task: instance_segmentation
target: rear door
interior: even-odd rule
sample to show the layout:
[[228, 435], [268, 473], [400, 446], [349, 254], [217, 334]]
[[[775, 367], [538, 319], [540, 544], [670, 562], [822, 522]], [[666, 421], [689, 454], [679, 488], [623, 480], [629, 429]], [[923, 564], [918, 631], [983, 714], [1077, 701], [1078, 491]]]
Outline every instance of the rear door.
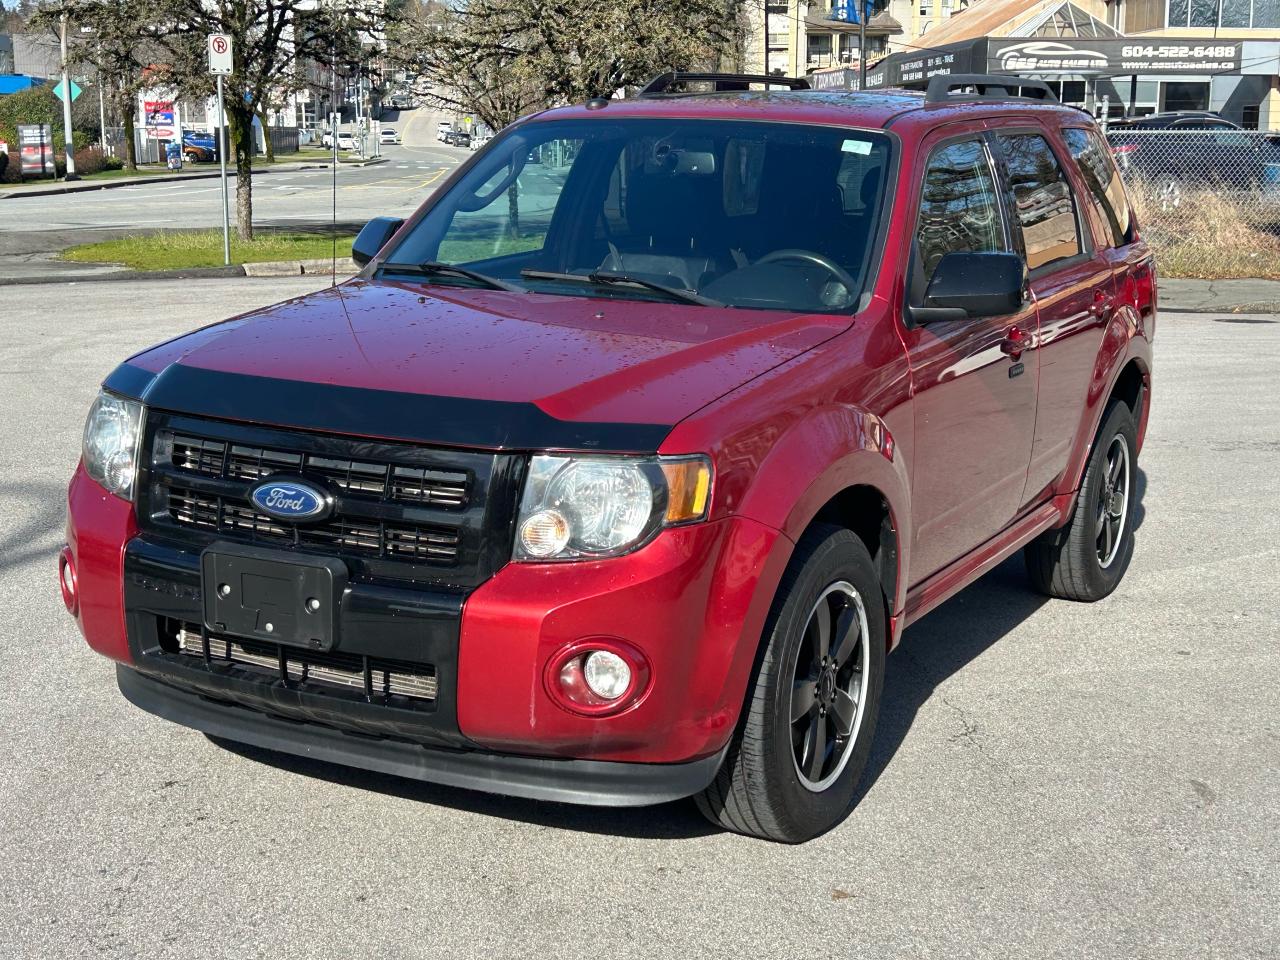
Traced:
[[[912, 369], [916, 434], [912, 473], [913, 540], [909, 576], [915, 585], [1000, 532], [1014, 518], [1025, 484], [1036, 410], [1036, 370], [1022, 351], [1035, 335], [1035, 309], [1029, 302], [1020, 313], [1009, 316], [933, 322], [917, 327], [904, 323], [903, 337]], [[1013, 250], [1004, 201], [992, 159], [989, 139], [980, 128], [959, 136], [937, 133], [927, 140], [913, 178], [919, 189], [907, 298], [915, 305], [922, 305], [924, 292], [938, 262], [949, 252], [1007, 252]]]
[[1030, 460], [1019, 509], [1046, 500], [1064, 471], [1087, 404], [1086, 398], [1114, 300], [1112, 266], [1107, 256], [1096, 247], [1077, 183], [1067, 174], [1067, 153], [1045, 127], [998, 131], [994, 138], [1004, 186], [1013, 211], [1014, 245], [1025, 255], [1040, 325], [1033, 352], [1038, 368], [1039, 390]]

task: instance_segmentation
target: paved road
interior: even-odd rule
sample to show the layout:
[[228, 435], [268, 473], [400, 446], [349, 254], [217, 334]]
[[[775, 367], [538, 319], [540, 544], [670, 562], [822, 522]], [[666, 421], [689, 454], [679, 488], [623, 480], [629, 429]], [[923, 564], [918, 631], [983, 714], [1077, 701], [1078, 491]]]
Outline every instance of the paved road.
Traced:
[[[125, 234], [167, 229], [220, 227], [222, 222], [221, 188], [217, 179], [197, 179], [37, 197], [14, 197], [0, 201], [0, 277], [47, 273], [88, 275], [113, 268], [71, 267], [49, 261], [49, 255], [70, 245]], [[387, 162], [363, 167], [338, 167], [336, 215], [338, 222], [353, 230], [375, 215], [407, 216], [471, 154], [468, 149], [449, 147], [434, 141], [436, 114], [422, 109], [392, 114], [387, 122], [401, 130], [403, 144], [381, 146]], [[334, 179], [332, 169], [319, 168], [262, 174], [254, 178], [254, 217], [257, 227], [311, 230], [328, 228], [334, 216]]]
[[[78, 284], [76, 322], [29, 310], [0, 344], [0, 379], [7, 405], [0, 423], [0, 721], [7, 765], [0, 783], [0, 955], [17, 958], [551, 957], [1274, 958], [1280, 938], [1280, 741], [1277, 583], [1280, 579], [1280, 394], [1280, 321], [1221, 323], [1210, 317], [1163, 316], [1136, 560], [1117, 595], [1093, 607], [1039, 599], [1014, 560], [911, 629], [889, 662], [884, 713], [861, 806], [830, 835], [792, 849], [713, 832], [686, 803], [639, 811], [600, 811], [483, 796], [225, 747], [132, 709], [116, 692], [111, 666], [88, 650], [60, 606], [53, 577], [65, 483], [78, 453], [80, 425], [98, 379], [127, 352], [178, 331], [143, 305], [141, 286]], [[144, 292], [189, 326], [308, 288], [299, 280], [148, 283]]]

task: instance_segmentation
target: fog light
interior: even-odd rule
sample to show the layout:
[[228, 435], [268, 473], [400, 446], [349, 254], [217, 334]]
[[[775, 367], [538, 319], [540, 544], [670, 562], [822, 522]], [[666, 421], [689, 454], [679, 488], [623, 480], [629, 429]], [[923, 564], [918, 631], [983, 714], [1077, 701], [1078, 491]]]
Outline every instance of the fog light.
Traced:
[[623, 695], [631, 684], [632, 675], [630, 667], [620, 656], [608, 651], [597, 650], [590, 653], [585, 659], [584, 674], [588, 688], [599, 697], [606, 700], [615, 700]]
[[613, 716], [633, 709], [645, 700], [651, 686], [652, 669], [645, 655], [635, 646], [619, 638], [599, 636], [579, 639], [564, 646], [548, 659], [544, 668], [544, 686], [553, 701], [571, 713], [592, 717]]
[[59, 580], [62, 597], [67, 610], [74, 616], [78, 613], [78, 583], [73, 558], [69, 547], [64, 547], [59, 558]]

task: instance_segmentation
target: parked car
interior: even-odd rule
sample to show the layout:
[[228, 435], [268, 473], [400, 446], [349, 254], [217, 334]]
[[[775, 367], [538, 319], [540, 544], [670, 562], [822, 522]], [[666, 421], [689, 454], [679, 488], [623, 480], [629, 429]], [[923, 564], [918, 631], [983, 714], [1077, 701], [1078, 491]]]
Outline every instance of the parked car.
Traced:
[[[352, 134], [339, 131], [338, 136], [338, 149], [341, 151], [353, 151], [359, 149], [359, 144], [357, 138]], [[333, 145], [333, 136], [331, 132], [326, 132], [322, 137], [322, 146], [326, 148], [332, 149]]]
[[650, 805], [689, 796], [716, 825], [778, 841], [802, 841], [836, 825], [855, 801], [884, 695], [885, 660], [908, 626], [1020, 550], [1032, 588], [1055, 597], [1095, 602], [1118, 587], [1133, 556], [1156, 319], [1155, 269], [1104, 141], [1087, 114], [1049, 101], [1006, 97], [998, 77], [982, 96], [952, 92], [975, 78], [934, 77], [925, 96], [887, 89], [871, 97], [796, 89], [740, 96], [750, 77], [724, 76], [725, 95], [667, 96], [668, 74], [639, 98], [552, 109], [508, 128], [410, 219], [372, 219], [353, 243], [358, 278], [188, 334], [132, 356], [109, 374], [88, 416], [58, 571], [64, 601], [92, 648], [116, 661], [117, 684], [134, 705], [220, 738], [457, 787], [585, 804]]
[[452, 131], [454, 125], [449, 121], [440, 121], [437, 125], [437, 132], [436, 136], [438, 141], [444, 142], [448, 133]]
[[391, 127], [383, 126], [380, 131], [379, 138], [380, 143], [385, 144], [397, 144], [401, 142], [400, 135], [397, 130]]
[[218, 141], [214, 134], [201, 131], [188, 130], [182, 132], [182, 153], [185, 160], [192, 163], [201, 162], [216, 162], [219, 156], [218, 151]]
[[1165, 210], [1179, 208], [1189, 190], [1206, 190], [1236, 192], [1280, 191], [1280, 138], [1256, 134], [1213, 114], [1201, 111], [1161, 113], [1111, 124], [1107, 138], [1118, 165], [1127, 176], [1142, 179]]
[[492, 139], [492, 134], [483, 133], [471, 136], [470, 147], [474, 152], [482, 147]]
[[446, 145], [461, 147], [469, 147], [471, 144], [471, 136], [467, 131], [461, 130], [451, 130], [445, 134], [444, 141]]

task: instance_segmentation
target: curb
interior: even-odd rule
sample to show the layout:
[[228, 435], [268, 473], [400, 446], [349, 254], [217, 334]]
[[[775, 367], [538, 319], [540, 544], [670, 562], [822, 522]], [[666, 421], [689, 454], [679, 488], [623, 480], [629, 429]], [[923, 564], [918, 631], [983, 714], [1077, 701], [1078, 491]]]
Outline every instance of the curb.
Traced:
[[[72, 275], [58, 275], [0, 278], [0, 286], [66, 284], [112, 281], [138, 281], [192, 279], [238, 278], [243, 277], [264, 278], [307, 275], [312, 276], [328, 275], [333, 272], [333, 262], [329, 259], [309, 259], [304, 260], [265, 262], [224, 266], [151, 271], [118, 270], [112, 273]], [[346, 279], [357, 272], [350, 260], [339, 260], [337, 275], [339, 279]]]
[[[330, 259], [303, 259], [305, 260], [249, 263], [243, 265], [244, 275], [248, 277], [268, 277], [329, 274], [334, 273], [334, 261]], [[337, 262], [337, 274], [345, 276], [344, 270], [351, 265], [350, 261], [344, 258]]]
[[[220, 171], [204, 172], [194, 173], [146, 175], [99, 182], [81, 182], [64, 183], [30, 189], [6, 190], [0, 191], [0, 200], [60, 195], [119, 188], [123, 187], [191, 180], [215, 179], [220, 177]], [[252, 175], [257, 176], [273, 173], [282, 173], [316, 169], [331, 169], [332, 162], [300, 161], [252, 171]], [[388, 162], [384, 156], [361, 161], [339, 161], [339, 166], [360, 167]], [[234, 171], [228, 168], [228, 180], [234, 180]]]

